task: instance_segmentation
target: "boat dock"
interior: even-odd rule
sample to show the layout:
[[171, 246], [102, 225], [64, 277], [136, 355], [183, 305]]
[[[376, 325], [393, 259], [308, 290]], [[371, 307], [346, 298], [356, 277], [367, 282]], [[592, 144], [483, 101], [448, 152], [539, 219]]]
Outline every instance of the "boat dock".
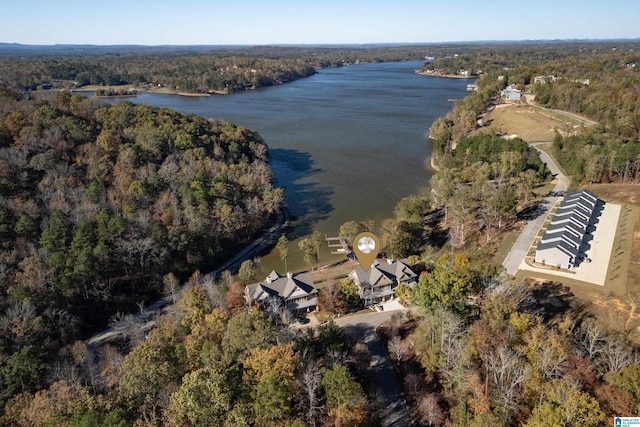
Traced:
[[343, 238], [339, 237], [328, 237], [325, 233], [325, 239], [327, 242], [332, 254], [335, 255], [343, 254], [344, 255], [348, 255], [351, 251], [347, 243]]

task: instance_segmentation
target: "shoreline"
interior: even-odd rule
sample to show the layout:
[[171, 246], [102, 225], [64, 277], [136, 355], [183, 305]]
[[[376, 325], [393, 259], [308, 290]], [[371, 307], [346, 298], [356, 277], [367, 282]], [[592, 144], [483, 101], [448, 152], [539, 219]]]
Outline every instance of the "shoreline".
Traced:
[[440, 167], [435, 163], [435, 159], [433, 154], [432, 152], [430, 162], [430, 166], [435, 172], [439, 172], [440, 171]]
[[94, 93], [94, 97], [99, 98], [131, 98], [139, 96], [137, 94], [121, 95], [95, 95]]
[[437, 72], [431, 72], [416, 70], [415, 73], [416, 74], [423, 76], [434, 77], [446, 78], [457, 79], [471, 79], [479, 77], [476, 75], [467, 76], [455, 74], [444, 74]]
[[[221, 91], [210, 91], [206, 93], [186, 92], [171, 90], [164, 88], [153, 90], [154, 89], [135, 90], [138, 92], [134, 95], [106, 95], [102, 96], [98, 95], [93, 95], [100, 98], [135, 97], [142, 93], [164, 94], [181, 96], [192, 97], [207, 97], [213, 94], [220, 95], [227, 95], [229, 92]], [[96, 92], [99, 90], [108, 90], [113, 88], [117, 88], [120, 86], [112, 86], [106, 87], [83, 86], [83, 87], [71, 89], [71, 93]]]
[[180, 92], [176, 92], [172, 94], [174, 94], [179, 96], [194, 97], [208, 97], [212, 95], [209, 93], [200, 93]]

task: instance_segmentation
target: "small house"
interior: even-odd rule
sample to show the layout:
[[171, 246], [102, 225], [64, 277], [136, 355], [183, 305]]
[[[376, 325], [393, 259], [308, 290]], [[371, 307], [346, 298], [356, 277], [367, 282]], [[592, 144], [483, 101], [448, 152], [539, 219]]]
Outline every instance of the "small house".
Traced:
[[501, 92], [501, 96], [507, 101], [516, 102], [522, 101], [521, 100], [523, 96], [521, 90], [514, 88], [510, 87], [505, 89]]

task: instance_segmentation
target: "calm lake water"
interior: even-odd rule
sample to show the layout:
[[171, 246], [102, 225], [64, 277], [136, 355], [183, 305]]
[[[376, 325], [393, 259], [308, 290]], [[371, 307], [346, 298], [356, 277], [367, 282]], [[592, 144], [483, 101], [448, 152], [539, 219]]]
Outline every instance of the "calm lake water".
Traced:
[[[280, 86], [224, 96], [196, 97], [142, 93], [128, 101], [169, 108], [206, 117], [232, 121], [238, 125], [257, 130], [268, 144], [277, 185], [286, 188], [287, 208], [297, 218], [289, 240], [299, 239], [315, 230], [331, 235], [337, 235], [339, 226], [346, 221], [374, 219], [379, 224], [381, 220], [392, 215], [394, 206], [404, 196], [428, 190], [430, 149], [427, 133], [432, 122], [452, 108], [450, 100], [464, 97], [469, 80], [427, 77], [414, 74], [423, 62], [401, 62], [396, 63], [369, 64], [321, 70], [314, 76]], [[296, 242], [291, 243], [287, 267], [293, 271], [307, 269]], [[276, 269], [283, 273], [284, 266], [275, 250], [261, 258], [266, 270]], [[321, 265], [340, 259], [323, 247]]]

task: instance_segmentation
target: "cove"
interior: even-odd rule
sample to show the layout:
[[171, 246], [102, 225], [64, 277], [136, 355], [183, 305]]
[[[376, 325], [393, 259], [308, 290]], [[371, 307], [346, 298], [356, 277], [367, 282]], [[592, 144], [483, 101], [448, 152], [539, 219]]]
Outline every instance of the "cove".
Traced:
[[[382, 219], [392, 216], [395, 205], [403, 196], [428, 191], [430, 147], [427, 132], [433, 121], [450, 110], [453, 104], [448, 100], [465, 97], [468, 80], [430, 77], [414, 74], [423, 62], [398, 62], [392, 63], [366, 64], [319, 70], [316, 75], [278, 86], [224, 96], [194, 97], [149, 93], [141, 93], [126, 101], [168, 108], [205, 117], [231, 121], [238, 125], [254, 129], [263, 137], [268, 146], [277, 185], [285, 188], [287, 208], [296, 219], [288, 237], [291, 241], [287, 265], [292, 272], [309, 268], [303, 261], [296, 240], [316, 230], [328, 235], [337, 235], [339, 226], [346, 221], [374, 219], [378, 225]], [[283, 273], [284, 266], [275, 249], [261, 258], [267, 273], [274, 268]], [[321, 265], [340, 259], [330, 254], [325, 246], [320, 257]]]

